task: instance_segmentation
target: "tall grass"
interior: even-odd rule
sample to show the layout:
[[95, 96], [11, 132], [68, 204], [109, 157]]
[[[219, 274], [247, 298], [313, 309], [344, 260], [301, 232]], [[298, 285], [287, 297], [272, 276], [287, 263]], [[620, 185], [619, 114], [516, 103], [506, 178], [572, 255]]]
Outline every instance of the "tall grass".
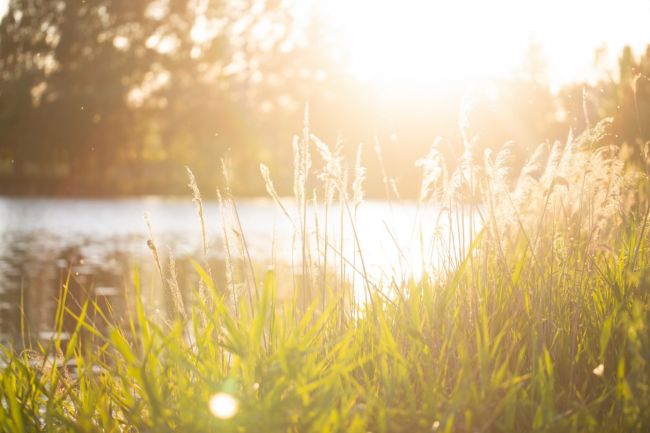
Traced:
[[[650, 432], [650, 256], [648, 248], [648, 172], [627, 171], [613, 148], [595, 148], [599, 127], [565, 143], [540, 146], [519, 173], [511, 173], [508, 146], [480, 158], [466, 139], [464, 155], [453, 171], [435, 148], [418, 164], [424, 171], [419, 208], [432, 207], [445, 233], [431, 233], [416, 225], [413, 234], [422, 251], [438, 251], [437, 255], [422, 254], [421, 274], [412, 271], [379, 280], [367, 271], [354, 210], [362, 198], [364, 173], [360, 155], [349, 170], [339, 151], [314, 137], [306, 127], [296, 142], [295, 210], [279, 197], [267, 167], [260, 167], [267, 189], [295, 229], [296, 263], [291, 286], [280, 286], [279, 267], [260, 273], [250, 260], [231, 192], [218, 192], [223, 209], [224, 247], [228, 255], [226, 284], [218, 288], [206, 266], [207, 240], [200, 260], [193, 265], [202, 282], [196, 287], [180, 288], [197, 294], [184, 306], [172, 263], [164, 270], [152, 237], [150, 244], [162, 280], [167, 284], [178, 313], [167, 322], [146, 313], [137, 269], [133, 281], [134, 306], [126, 322], [118, 323], [92, 299], [74, 311], [61, 299], [55, 326], [60, 334], [64, 316], [74, 316], [77, 325], [67, 345], [59, 338], [17, 354], [11, 347], [1, 347], [0, 428], [3, 432], [52, 431], [105, 432], [329, 432], [531, 432]], [[204, 240], [206, 231], [200, 195], [190, 175]], [[311, 171], [313, 150], [323, 162], [320, 170]], [[289, 301], [282, 301], [279, 292], [290, 292]], [[317, 203], [324, 212], [308, 212]]]

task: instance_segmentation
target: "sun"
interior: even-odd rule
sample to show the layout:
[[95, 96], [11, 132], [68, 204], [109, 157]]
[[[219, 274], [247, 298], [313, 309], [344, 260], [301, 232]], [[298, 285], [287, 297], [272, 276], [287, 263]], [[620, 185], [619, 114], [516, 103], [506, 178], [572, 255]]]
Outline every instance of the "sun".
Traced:
[[510, 22], [507, 15], [495, 13], [480, 2], [449, 2], [406, 0], [396, 1], [359, 0], [352, 2], [343, 0], [332, 0], [318, 3], [319, 14], [333, 27], [337, 40], [347, 59], [349, 71], [363, 81], [381, 87], [397, 89], [416, 86], [444, 86], [450, 83], [506, 74], [515, 67], [519, 57], [517, 53], [523, 49], [527, 41], [514, 37], [517, 23]]
[[611, 71], [616, 67], [617, 54], [628, 43], [638, 52], [642, 52], [648, 42], [645, 20], [650, 12], [650, 2], [643, 0], [544, 0], [293, 0], [302, 4], [311, 2], [317, 13], [329, 26], [338, 46], [345, 57], [348, 70], [360, 80], [384, 91], [429, 88], [437, 89], [457, 84], [465, 85], [516, 74], [523, 67], [525, 54], [533, 44], [541, 47], [549, 82], [554, 88], [572, 81], [594, 81], [594, 51], [606, 48], [605, 66]]

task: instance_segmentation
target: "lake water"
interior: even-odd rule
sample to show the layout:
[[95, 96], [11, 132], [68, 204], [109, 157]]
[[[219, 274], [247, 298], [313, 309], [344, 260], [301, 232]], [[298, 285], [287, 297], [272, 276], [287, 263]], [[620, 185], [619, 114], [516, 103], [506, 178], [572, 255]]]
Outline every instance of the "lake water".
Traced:
[[[21, 335], [27, 334], [30, 339], [45, 340], [51, 336], [56, 304], [63, 282], [69, 277], [71, 305], [93, 296], [99, 304], [110, 304], [115, 312], [127, 309], [134, 271], [138, 267], [143, 279], [143, 290], [150, 308], [165, 308], [167, 296], [155, 291], [161, 280], [156, 274], [147, 241], [149, 237], [143, 214], [148, 213], [159, 250], [163, 256], [170, 250], [176, 258], [182, 288], [196, 283], [188, 257], [200, 257], [201, 235], [195, 206], [190, 199], [135, 198], [115, 200], [16, 198], [0, 198], [0, 342], [21, 346]], [[413, 203], [391, 204], [377, 200], [360, 204], [356, 215], [358, 234], [368, 272], [375, 279], [387, 278], [408, 269], [415, 269], [422, 258], [420, 237], [413, 227], [421, 225], [424, 241], [432, 240], [436, 211], [418, 211]], [[246, 199], [236, 201], [246, 243], [253, 261], [262, 267], [280, 263], [297, 266], [300, 259], [300, 242], [291, 223], [275, 203], [266, 199]], [[209, 243], [209, 254], [216, 280], [222, 280], [224, 251], [222, 220], [217, 202], [205, 202], [205, 212]], [[344, 230], [346, 257], [354, 257], [352, 229], [347, 224]], [[339, 209], [330, 208], [328, 231], [338, 233]], [[322, 233], [324, 217], [323, 208], [309, 215], [313, 227], [317, 218]], [[330, 254], [340, 240], [338, 235], [331, 237]], [[290, 212], [294, 213], [291, 200], [285, 203]], [[231, 211], [226, 219], [234, 221]], [[437, 254], [429, 249], [425, 254]]]

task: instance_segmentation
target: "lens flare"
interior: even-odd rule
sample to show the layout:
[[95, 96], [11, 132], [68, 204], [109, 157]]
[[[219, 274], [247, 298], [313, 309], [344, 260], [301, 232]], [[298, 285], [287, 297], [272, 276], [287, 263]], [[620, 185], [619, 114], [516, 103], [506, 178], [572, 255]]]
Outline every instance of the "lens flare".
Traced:
[[603, 376], [604, 372], [604, 364], [601, 363], [596, 367], [593, 369], [593, 374], [595, 374], [597, 376]]
[[212, 396], [209, 402], [209, 407], [212, 414], [216, 417], [222, 419], [229, 419], [233, 417], [237, 414], [239, 407], [239, 403], [237, 399], [231, 395], [226, 393], [221, 392], [216, 394]]

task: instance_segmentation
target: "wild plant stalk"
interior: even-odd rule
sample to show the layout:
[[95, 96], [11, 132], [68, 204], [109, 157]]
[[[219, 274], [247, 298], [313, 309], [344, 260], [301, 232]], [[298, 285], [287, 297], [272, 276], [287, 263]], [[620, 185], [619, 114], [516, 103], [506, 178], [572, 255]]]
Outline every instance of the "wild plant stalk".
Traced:
[[232, 196], [231, 185], [231, 177], [229, 164], [226, 159], [221, 159], [222, 172], [225, 180], [226, 192], [226, 199], [231, 209], [235, 219], [236, 227], [235, 232], [239, 247], [242, 253], [245, 254], [249, 272], [247, 274], [250, 278], [249, 284], [247, 286], [250, 293], [250, 285], [252, 285], [256, 301], [259, 301], [259, 295], [255, 271], [246, 240], [244, 232], [236, 203]]
[[320, 306], [322, 312], [325, 308], [326, 276], [324, 272], [322, 256], [320, 252], [325, 248], [320, 245], [327, 242], [326, 239], [321, 239], [321, 228], [319, 223], [318, 210], [319, 202], [316, 190], [314, 188], [312, 195], [311, 206], [314, 211], [313, 214], [313, 224], [315, 239], [315, 246], [317, 265], [316, 272], [312, 272], [312, 277], [311, 286], [314, 288], [318, 287], [321, 293], [321, 299]]
[[[74, 303], [65, 283], [55, 312], [55, 337], [21, 353], [0, 345], [0, 430], [8, 433], [32, 431], [137, 431], [318, 432], [327, 431], [376, 432], [647, 432], [650, 428], [650, 334], [650, 247], [646, 227], [647, 201], [625, 207], [626, 194], [646, 190], [648, 178], [632, 176], [610, 155], [586, 144], [555, 148], [522, 171], [518, 179], [509, 179], [501, 158], [473, 161], [465, 179], [457, 170], [439, 180], [454, 190], [429, 203], [434, 206], [446, 205], [437, 218], [449, 220], [449, 235], [431, 238], [447, 251], [442, 271], [424, 273], [420, 279], [395, 277], [390, 283], [397, 298], [388, 298], [353, 261], [361, 249], [344, 169], [322, 185], [334, 185], [340, 206], [340, 230], [352, 223], [352, 256], [347, 255], [343, 237], [331, 242], [317, 233], [316, 253], [309, 250], [309, 222], [296, 194], [298, 250], [304, 262], [328, 249], [354, 276], [339, 274], [330, 282], [322, 270], [312, 273], [310, 266], [325, 265], [325, 257], [305, 265], [296, 280], [318, 277], [333, 293], [318, 312], [319, 299], [282, 304], [276, 295], [279, 283], [272, 269], [261, 279], [259, 296], [251, 296], [253, 282], [249, 275], [231, 275], [233, 296], [247, 296], [234, 290], [235, 283], [247, 285], [251, 312], [242, 301], [234, 312], [200, 263], [195, 268], [210, 297], [209, 304], [197, 298], [184, 307], [187, 317], [163, 321], [145, 311], [138, 271], [134, 271], [134, 306], [123, 325], [112, 320], [91, 298]], [[462, 211], [469, 196], [489, 207], [483, 226], [464, 235]], [[369, 303], [358, 305], [346, 279], [360, 275], [371, 290]], [[64, 343], [64, 319], [74, 318], [68, 345]], [[190, 340], [184, 331], [190, 325], [194, 331]], [[155, 253], [157, 271], [165, 275]], [[349, 305], [340, 299], [349, 295]]]
[[307, 216], [307, 205], [306, 192], [309, 173], [311, 166], [311, 161], [309, 149], [310, 138], [309, 125], [309, 107], [307, 106], [304, 113], [304, 122], [303, 126], [302, 137], [294, 141], [294, 161], [298, 161], [295, 165], [294, 186], [294, 192], [298, 205], [300, 216], [300, 220], [302, 251], [301, 259], [302, 265], [302, 274], [303, 310], [307, 309], [308, 295], [311, 291], [311, 287], [308, 284], [309, 279], [308, 270], [310, 259], [308, 255]]
[[[239, 314], [239, 307], [238, 303], [239, 297], [235, 286], [234, 271], [232, 259], [233, 255], [232, 254], [229, 237], [229, 223], [226, 217], [226, 206], [220, 191], [217, 187], [216, 191], [220, 213], [221, 221], [223, 245], [225, 254], [224, 256], [225, 266], [226, 287], [229, 288], [237, 314]], [[252, 297], [249, 291], [249, 306], [252, 312], [253, 307], [252, 302]]]
[[167, 284], [170, 289], [170, 291], [175, 309], [176, 315], [177, 313], [182, 321], [187, 320], [187, 316], [181, 292], [178, 282], [175, 261], [171, 247], [168, 252], [169, 262], [168, 266], [169, 272], [169, 276], [167, 279]]
[[144, 218], [148, 231], [149, 235], [149, 239], [147, 241], [147, 245], [151, 252], [157, 269], [164, 284], [165, 279], [163, 269], [154, 237], [149, 215], [145, 212]]
[[[324, 166], [318, 175], [319, 178], [322, 182], [324, 191], [323, 195], [324, 199], [325, 224], [323, 237], [325, 241], [324, 246], [324, 267], [323, 271], [325, 278], [328, 274], [329, 225], [329, 210], [333, 203], [335, 195], [338, 194], [339, 202], [339, 206], [341, 206], [341, 190], [337, 184], [343, 180], [344, 172], [342, 165], [341, 148], [340, 140], [336, 143], [333, 150], [316, 136], [312, 134], [310, 138], [324, 162]], [[342, 211], [342, 207], [340, 207], [339, 229], [340, 231], [339, 247], [340, 263], [338, 283], [336, 289], [338, 293], [343, 293], [344, 279], [343, 251], [344, 223]], [[340, 301], [345, 303], [345, 297]], [[340, 317], [343, 323], [345, 317]]]
[[[208, 274], [211, 280], [212, 278], [212, 274], [208, 259], [208, 236], [206, 228], [203, 203], [196, 179], [189, 167], [186, 168], [189, 180], [188, 186], [192, 192], [192, 200], [196, 206], [198, 219], [199, 220], [201, 237], [202, 253], [202, 265]], [[208, 290], [205, 283], [201, 280], [199, 287], [198, 294], [202, 303], [208, 305], [209, 299]], [[205, 323], [205, 318], [203, 314], [202, 319]]]

